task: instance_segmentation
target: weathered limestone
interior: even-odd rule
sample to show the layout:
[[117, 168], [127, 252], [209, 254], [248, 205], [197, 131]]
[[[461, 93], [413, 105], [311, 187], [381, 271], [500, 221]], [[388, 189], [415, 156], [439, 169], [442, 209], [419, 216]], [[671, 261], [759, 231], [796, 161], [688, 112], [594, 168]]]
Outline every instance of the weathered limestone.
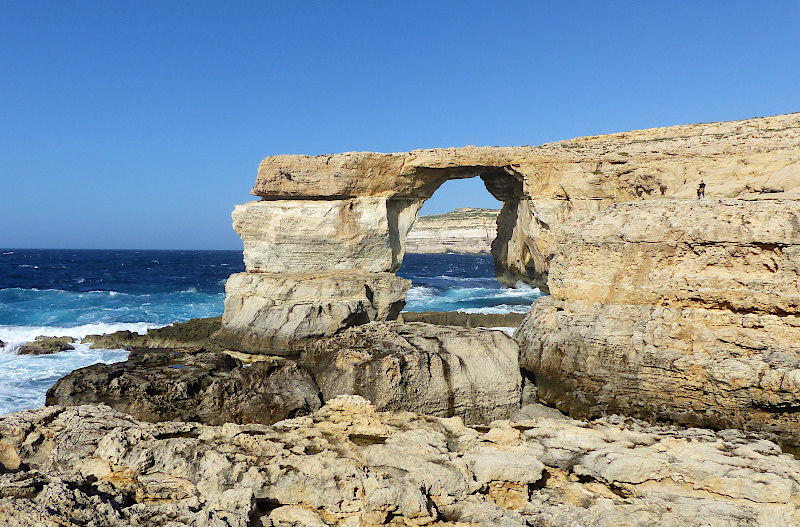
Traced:
[[615, 205], [601, 214], [565, 225], [560, 231], [549, 283], [551, 293], [557, 298], [607, 304], [635, 304], [680, 307], [722, 308], [738, 311], [796, 315], [800, 309], [800, 201], [705, 200], [698, 201], [664, 201], [645, 204], [629, 203]]
[[405, 304], [404, 299], [411, 282], [389, 273], [373, 273], [354, 271], [327, 271], [316, 273], [240, 273], [231, 275], [226, 285], [225, 311], [222, 320], [222, 330], [215, 336], [216, 340], [232, 349], [257, 353], [281, 354], [290, 350], [292, 343], [310, 337], [330, 336], [347, 327], [374, 321], [394, 320]]
[[460, 416], [467, 424], [488, 423], [497, 419], [507, 419], [520, 408], [521, 388], [517, 343], [502, 331], [475, 330], [418, 323], [373, 323], [351, 328], [328, 339], [320, 339], [312, 343], [302, 354], [302, 362], [310, 367], [326, 401], [340, 395], [360, 395], [373, 402], [380, 411], [404, 410], [442, 417]]
[[617, 204], [588, 219], [565, 223], [556, 234], [559, 239], [549, 271], [551, 297], [538, 299], [515, 335], [520, 341], [520, 365], [534, 374], [540, 399], [576, 416], [594, 416], [615, 412], [707, 426], [768, 430], [796, 446], [800, 434], [800, 316], [800, 265], [800, 201], [699, 200]]
[[[253, 272], [299, 273], [349, 269], [373, 272], [394, 272], [401, 264], [408, 231], [414, 223], [420, 204], [447, 180], [481, 176], [489, 192], [505, 204], [497, 220], [497, 237], [491, 244], [498, 277], [504, 284], [514, 286], [519, 280], [547, 291], [549, 271], [561, 225], [589, 217], [615, 203], [697, 199], [696, 188], [704, 180], [707, 198], [768, 199], [800, 199], [800, 113], [732, 122], [669, 127], [582, 138], [534, 147], [473, 147], [426, 150], [391, 154], [356, 152], [319, 156], [273, 156], [262, 161], [252, 193], [263, 200], [238, 207], [234, 214], [235, 227], [244, 241], [247, 270]], [[234, 294], [246, 297], [244, 289]]]
[[319, 389], [309, 371], [293, 361], [273, 356], [247, 365], [225, 353], [187, 352], [178, 349], [133, 349], [127, 361], [110, 364], [97, 364], [76, 370], [59, 380], [47, 393], [46, 405], [74, 406], [85, 404], [104, 404], [131, 415], [136, 419], [153, 422], [171, 420], [194, 421], [217, 426], [229, 422], [243, 424], [252, 423], [271, 424], [287, 418], [310, 414], [322, 406]]
[[389, 200], [385, 198], [366, 197], [342, 200], [292, 200], [258, 201], [236, 206], [233, 215], [233, 226], [244, 242], [244, 261], [248, 272], [289, 273], [304, 273], [333, 270], [356, 270], [375, 273], [396, 271], [401, 266], [406, 237], [422, 204], [421, 200]]
[[497, 234], [497, 220], [499, 210], [468, 208], [461, 208], [449, 213], [424, 216], [419, 217], [413, 228], [408, 234], [405, 250], [409, 253], [428, 254], [437, 253], [478, 254], [489, 254], [491, 245]]
[[520, 422], [496, 421], [478, 430], [464, 426], [459, 418], [434, 418], [406, 412], [382, 413], [358, 396], [337, 398], [312, 415], [268, 425], [206, 425], [178, 422], [144, 423], [103, 406], [51, 407], [0, 417], [0, 525], [64, 525], [238, 527], [261, 525], [411, 525], [493, 525], [508, 526], [707, 525], [711, 526], [792, 525], [800, 524], [800, 463], [773, 443], [732, 430], [719, 431], [657, 427], [611, 418], [590, 423], [544, 418]]

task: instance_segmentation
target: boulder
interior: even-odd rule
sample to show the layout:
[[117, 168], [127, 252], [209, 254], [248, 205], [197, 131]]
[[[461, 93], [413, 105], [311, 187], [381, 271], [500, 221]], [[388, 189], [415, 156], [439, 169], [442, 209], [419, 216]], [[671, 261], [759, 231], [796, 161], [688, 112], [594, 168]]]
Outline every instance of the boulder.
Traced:
[[452, 523], [513, 526], [542, 525], [557, 527], [579, 525], [799, 525], [800, 462], [769, 441], [733, 430], [717, 431], [651, 426], [629, 419], [608, 418], [589, 423], [543, 417], [521, 422], [497, 421], [478, 429], [465, 427], [459, 418], [435, 418], [407, 412], [377, 412], [374, 406], [358, 396], [342, 396], [310, 415], [287, 420], [268, 426], [259, 424], [214, 426], [176, 421], [146, 423], [104, 406], [49, 407], [0, 416], [0, 524], [12, 526], [42, 525], [158, 525], [205, 527], [268, 525], [447, 525]]
[[325, 399], [329, 400], [339, 395], [359, 395], [373, 402], [379, 410], [403, 410], [443, 417], [458, 416], [468, 423], [487, 423], [497, 419], [507, 419], [520, 408], [521, 387], [517, 343], [502, 331], [478, 330], [418, 323], [372, 323], [348, 329], [330, 338], [316, 340], [302, 352], [302, 360], [312, 371]]
[[617, 204], [590, 218], [563, 225], [549, 272], [550, 297], [538, 298], [515, 334], [520, 343], [520, 365], [534, 377], [539, 399], [575, 417], [592, 417], [616, 413], [703, 426], [769, 431], [790, 444], [800, 445], [800, 330], [799, 303], [800, 202], [791, 201], [704, 200]]
[[422, 200], [390, 200], [386, 198], [365, 197], [352, 199], [254, 201], [236, 207], [232, 215], [234, 230], [241, 236], [244, 246], [244, 260], [247, 272], [304, 273], [333, 270], [357, 270], [363, 272], [393, 272], [400, 268], [403, 257], [406, 237], [414, 222]]
[[34, 341], [22, 345], [17, 354], [27, 354], [36, 355], [57, 353], [76, 349], [71, 345], [77, 340], [68, 336], [55, 337], [47, 336], [37, 336]]
[[215, 335], [216, 341], [231, 349], [255, 353], [280, 354], [290, 353], [297, 342], [305, 339], [333, 335], [345, 328], [373, 321], [394, 320], [404, 305], [405, 295], [411, 283], [390, 273], [370, 273], [355, 271], [330, 271], [307, 274], [273, 273], [239, 273], [231, 276], [226, 285], [225, 311], [222, 320], [222, 330]]
[[289, 417], [309, 414], [321, 406], [320, 392], [308, 371], [293, 361], [274, 357], [247, 364], [226, 354], [205, 352], [196, 353], [167, 349], [140, 348], [132, 350], [126, 362], [94, 365], [76, 370], [60, 380], [47, 392], [46, 405], [73, 406], [87, 404], [103, 404], [127, 413], [138, 419], [153, 422], [177, 419], [219, 425], [228, 422], [270, 424]]

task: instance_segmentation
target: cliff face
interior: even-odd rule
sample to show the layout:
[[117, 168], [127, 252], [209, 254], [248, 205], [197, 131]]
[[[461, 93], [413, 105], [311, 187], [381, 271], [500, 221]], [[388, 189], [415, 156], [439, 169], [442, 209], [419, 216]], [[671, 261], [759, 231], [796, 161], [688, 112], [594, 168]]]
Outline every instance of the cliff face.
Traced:
[[[379, 313], [391, 314], [395, 310], [373, 309], [368, 277], [352, 278], [355, 273], [392, 273], [400, 267], [408, 242], [407, 237], [423, 202], [448, 179], [481, 177], [490, 193], [504, 204], [497, 220], [497, 236], [491, 245], [499, 281], [511, 286], [521, 280], [547, 291], [551, 261], [556, 254], [559, 228], [569, 222], [583, 220], [621, 202], [655, 203], [666, 200], [696, 201], [698, 184], [705, 182], [705, 199], [775, 200], [800, 198], [800, 113], [734, 122], [677, 126], [574, 139], [535, 147], [473, 147], [425, 150], [391, 154], [356, 152], [319, 156], [273, 156], [262, 161], [252, 193], [262, 199], [236, 208], [233, 225], [243, 238], [247, 273], [283, 274], [279, 281], [271, 278], [259, 282], [261, 304], [249, 303], [249, 318], [230, 315], [227, 306], [222, 329], [238, 335], [256, 336], [270, 331], [259, 321], [289, 320], [270, 312], [275, 305], [262, 283], [304, 283], [308, 273], [341, 273], [334, 279], [366, 292], [355, 300], [348, 297], [347, 317], [335, 316], [344, 326], [371, 321]], [[282, 304], [281, 309], [291, 313], [296, 305], [305, 310], [324, 312], [330, 302], [320, 293]], [[299, 337], [329, 335], [342, 327], [303, 324], [288, 332]], [[247, 280], [229, 284], [228, 298], [251, 298], [249, 289], [239, 289]], [[400, 292], [402, 283], [392, 287]]]
[[515, 335], [520, 342], [520, 365], [535, 376], [539, 398], [575, 416], [589, 417], [617, 413], [711, 427], [769, 431], [796, 445], [800, 436], [800, 324], [800, 202], [792, 200], [705, 200], [617, 204], [594, 216], [564, 224], [558, 232], [548, 279], [552, 296], [537, 300]]
[[420, 216], [407, 236], [405, 251], [409, 253], [447, 253], [470, 254], [490, 254], [491, 244], [497, 234], [497, 218], [500, 210], [468, 208], [460, 208], [450, 213], [435, 215]]

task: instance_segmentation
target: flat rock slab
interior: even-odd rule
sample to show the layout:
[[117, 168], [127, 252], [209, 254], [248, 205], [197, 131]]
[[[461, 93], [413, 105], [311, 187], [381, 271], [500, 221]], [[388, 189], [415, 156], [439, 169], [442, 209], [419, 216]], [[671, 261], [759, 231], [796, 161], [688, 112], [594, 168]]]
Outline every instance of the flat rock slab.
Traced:
[[218, 425], [228, 422], [270, 424], [286, 418], [311, 413], [321, 407], [320, 392], [309, 372], [293, 361], [274, 357], [248, 364], [223, 353], [200, 352], [196, 353], [167, 349], [140, 348], [132, 350], [127, 362], [94, 365], [76, 370], [60, 380], [47, 392], [46, 405], [59, 405], [104, 404], [129, 414], [138, 419], [153, 422], [177, 419]]
[[732, 430], [718, 431], [648, 426], [630, 420], [604, 419], [589, 423], [541, 418], [522, 422], [498, 421], [478, 430], [464, 426], [460, 419], [431, 418], [407, 412], [380, 412], [359, 396], [337, 398], [315, 413], [271, 425], [206, 425], [178, 422], [146, 423], [102, 406], [50, 407], [0, 417], [0, 524], [9, 526], [56, 525], [243, 527], [254, 525], [439, 525], [531, 526], [686, 525], [731, 526], [800, 524], [800, 463], [770, 442]]
[[468, 423], [487, 423], [497, 419], [507, 419], [520, 408], [521, 392], [521, 377], [518, 364], [518, 344], [502, 331], [426, 324], [389, 322], [369, 324], [348, 329], [330, 338], [317, 340], [306, 348], [301, 359], [311, 369], [326, 401], [340, 395], [360, 395], [373, 402], [379, 410], [405, 410], [442, 417], [458, 416]]

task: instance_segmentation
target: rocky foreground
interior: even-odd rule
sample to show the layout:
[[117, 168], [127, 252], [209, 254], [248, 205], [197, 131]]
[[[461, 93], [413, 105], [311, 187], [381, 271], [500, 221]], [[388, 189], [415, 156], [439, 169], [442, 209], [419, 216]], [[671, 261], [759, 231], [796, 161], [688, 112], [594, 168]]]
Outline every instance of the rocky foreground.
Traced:
[[148, 424], [103, 406], [51, 407], [0, 417], [0, 524], [11, 527], [36, 525], [171, 526], [317, 526], [424, 525], [573, 526], [640, 525], [783, 526], [800, 524], [800, 463], [771, 443], [740, 432], [646, 426], [636, 421], [608, 418], [589, 423], [544, 417], [497, 421], [480, 428], [465, 427], [460, 418], [434, 418], [407, 412], [381, 413], [360, 396], [337, 397], [312, 415], [282, 421], [272, 426], [227, 424], [214, 426], [176, 421]]

